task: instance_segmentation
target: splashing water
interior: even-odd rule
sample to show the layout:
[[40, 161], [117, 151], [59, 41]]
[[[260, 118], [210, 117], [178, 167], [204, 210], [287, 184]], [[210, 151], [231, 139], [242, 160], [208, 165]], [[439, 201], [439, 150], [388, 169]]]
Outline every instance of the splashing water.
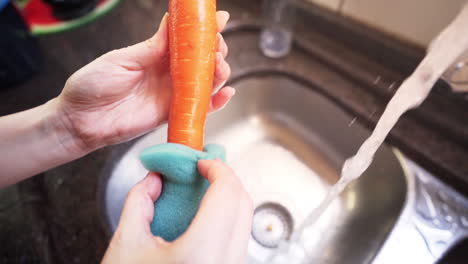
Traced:
[[[300, 244], [302, 234], [305, 230], [316, 222], [332, 201], [336, 199], [340, 194], [351, 182], [360, 177], [365, 170], [369, 167], [377, 150], [381, 146], [389, 132], [394, 126], [403, 113], [411, 109], [419, 106], [427, 97], [435, 83], [442, 75], [449, 66], [453, 64], [456, 60], [468, 47], [468, 6], [467, 4], [453, 22], [432, 41], [428, 53], [410, 77], [406, 79], [389, 102], [384, 112], [371, 135], [362, 145], [354, 156], [346, 160], [342, 169], [339, 181], [333, 185], [324, 199], [318, 207], [312, 211], [306, 219], [294, 233], [289, 243], [285, 241], [266, 263], [276, 263], [280, 259], [288, 259], [290, 263], [294, 263], [294, 260], [298, 260], [297, 249]], [[296, 250], [290, 250], [295, 247]]]

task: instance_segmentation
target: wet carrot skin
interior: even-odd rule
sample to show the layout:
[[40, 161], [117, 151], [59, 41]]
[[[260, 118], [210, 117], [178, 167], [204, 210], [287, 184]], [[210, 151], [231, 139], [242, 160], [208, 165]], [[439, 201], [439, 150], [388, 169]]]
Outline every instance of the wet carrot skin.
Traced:
[[201, 151], [204, 144], [204, 128], [210, 100], [215, 69], [216, 35], [216, 0], [169, 0], [169, 32], [170, 54], [170, 66], [173, 89], [169, 119], [168, 142], [182, 144]]
[[216, 0], [169, 0], [169, 22], [168, 26], [170, 55], [170, 65], [172, 84], [173, 89], [169, 117], [168, 139], [170, 143], [162, 144], [146, 149], [140, 157], [146, 169], [160, 173], [163, 181], [163, 185], [161, 195], [155, 205], [155, 213], [151, 226], [152, 233], [163, 238], [167, 241], [173, 241], [185, 232], [196, 214], [204, 194], [210, 183], [198, 173], [197, 164], [200, 159], [225, 159], [224, 150], [221, 146], [208, 145], [203, 151], [197, 151], [203, 148], [204, 127], [211, 96], [215, 67], [215, 52], [217, 27], [216, 22]]

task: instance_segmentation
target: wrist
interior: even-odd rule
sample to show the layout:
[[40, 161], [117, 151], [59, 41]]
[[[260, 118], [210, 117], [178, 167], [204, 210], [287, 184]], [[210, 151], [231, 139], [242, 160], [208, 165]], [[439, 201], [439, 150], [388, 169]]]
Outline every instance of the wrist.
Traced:
[[43, 105], [18, 113], [6, 116], [0, 118], [0, 188], [18, 182], [31, 176], [55, 167], [78, 158], [87, 154], [84, 148], [80, 147], [75, 137], [61, 117], [56, 100], [54, 99]]
[[69, 117], [63, 109], [58, 98], [54, 98], [46, 103], [44, 106], [46, 108], [47, 116], [44, 120], [43, 126], [45, 131], [52, 134], [55, 142], [54, 143], [61, 147], [64, 153], [64, 155], [69, 156], [73, 159], [81, 157], [85, 155], [94, 150], [90, 147], [79, 137], [79, 133], [77, 133], [74, 125]]

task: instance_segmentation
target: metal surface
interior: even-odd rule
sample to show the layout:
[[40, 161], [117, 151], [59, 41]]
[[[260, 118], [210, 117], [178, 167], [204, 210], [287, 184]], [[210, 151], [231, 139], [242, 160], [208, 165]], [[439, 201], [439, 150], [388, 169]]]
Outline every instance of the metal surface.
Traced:
[[[257, 35], [248, 26], [238, 34], [235, 28], [230, 27], [226, 38], [230, 47], [230, 63], [233, 69], [232, 85], [236, 87], [237, 93], [232, 102], [223, 110], [210, 116], [207, 125], [207, 143], [220, 143], [226, 147], [228, 162], [242, 180], [253, 199], [258, 213], [264, 211], [259, 219], [270, 219], [270, 224], [260, 221], [260, 225], [274, 232], [269, 235], [256, 233], [249, 243], [249, 263], [265, 261], [276, 248], [278, 237], [286, 235], [290, 228], [297, 228], [309, 212], [316, 207], [331, 185], [337, 181], [342, 162], [354, 153], [370, 132], [356, 122], [356, 116], [377, 115], [372, 99], [343, 77], [329, 70], [308, 53], [309, 45], [296, 46], [285, 59], [278, 61], [265, 59], [257, 49]], [[426, 172], [400, 155], [396, 155], [387, 147], [382, 147], [377, 154], [372, 166], [336, 200], [306, 236], [306, 242], [303, 246], [307, 259], [303, 263], [433, 263], [457, 241], [467, 235], [467, 200]], [[107, 222], [111, 230], [115, 229], [126, 194], [130, 188], [147, 173], [138, 160], [139, 153], [146, 147], [167, 141], [165, 126], [139, 140], [117, 159], [113, 157], [110, 163], [115, 164], [104, 177], [104, 205]], [[344, 101], [368, 96], [368, 103], [357, 105], [359, 114], [349, 114], [337, 105], [346, 106]], [[274, 204], [283, 209], [262, 211], [264, 204]], [[285, 220], [284, 215], [290, 215], [291, 220]]]
[[[354, 119], [335, 105], [306, 86], [289, 77], [280, 75], [248, 76], [236, 82], [237, 91], [236, 99], [224, 110], [210, 116], [207, 126], [207, 142], [223, 144], [227, 150], [229, 163], [237, 173], [252, 197], [256, 206], [273, 202], [287, 209], [291, 216], [293, 222], [299, 224], [324, 196], [330, 185], [336, 182], [341, 165], [346, 157], [353, 153], [369, 133], [356, 123], [349, 123]], [[397, 159], [388, 148], [384, 147], [379, 152], [374, 163], [362, 178], [347, 189], [320, 220], [318, 232], [309, 237], [310, 249], [309, 253], [316, 263], [343, 263], [351, 258], [357, 263], [366, 263], [373, 259], [394, 225], [404, 206], [407, 190], [405, 177]], [[108, 182], [105, 196], [108, 218], [113, 230], [116, 226], [126, 193], [131, 187], [146, 174], [138, 159], [138, 154], [146, 147], [166, 141], [166, 131], [164, 127], [138, 141], [122, 158], [117, 164]], [[262, 261], [274, 250], [251, 239], [249, 247], [249, 254], [252, 260]]]
[[289, 240], [293, 230], [293, 221], [288, 209], [287, 209], [279, 204], [268, 202], [257, 207], [254, 212], [252, 224], [252, 238], [262, 246], [270, 248], [276, 248], [284, 240]]
[[375, 264], [398, 263], [434, 263], [439, 259], [453, 246], [464, 238], [468, 237], [468, 199], [455, 191], [425, 170], [413, 162], [401, 156], [401, 160], [405, 162], [405, 167], [408, 177], [408, 199], [405, 207], [397, 223], [393, 229], [389, 237], [376, 258], [373, 263]]

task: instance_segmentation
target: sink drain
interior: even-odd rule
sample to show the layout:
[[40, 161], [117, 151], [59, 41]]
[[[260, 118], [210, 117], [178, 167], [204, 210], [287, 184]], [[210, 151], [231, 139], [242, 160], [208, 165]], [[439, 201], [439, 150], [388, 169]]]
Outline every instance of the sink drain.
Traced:
[[262, 246], [270, 248], [276, 248], [282, 240], [288, 240], [293, 230], [293, 221], [291, 215], [287, 209], [281, 205], [273, 202], [269, 202], [261, 205], [255, 209], [253, 218], [252, 235], [255, 240]]

